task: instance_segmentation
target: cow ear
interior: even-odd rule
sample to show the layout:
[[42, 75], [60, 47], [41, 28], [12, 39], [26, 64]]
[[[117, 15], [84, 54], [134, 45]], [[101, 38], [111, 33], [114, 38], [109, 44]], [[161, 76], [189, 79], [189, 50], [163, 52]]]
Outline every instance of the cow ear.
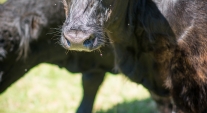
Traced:
[[30, 14], [26, 14], [22, 16], [21, 16], [18, 23], [19, 23], [18, 27], [18, 31], [21, 37], [20, 43], [19, 46], [20, 53], [19, 51], [20, 57], [22, 54], [25, 58], [27, 55], [28, 50], [29, 52], [29, 42], [35, 39], [37, 39], [41, 32], [43, 27], [46, 26], [47, 22], [46, 18], [44, 16], [34, 13], [28, 13]]

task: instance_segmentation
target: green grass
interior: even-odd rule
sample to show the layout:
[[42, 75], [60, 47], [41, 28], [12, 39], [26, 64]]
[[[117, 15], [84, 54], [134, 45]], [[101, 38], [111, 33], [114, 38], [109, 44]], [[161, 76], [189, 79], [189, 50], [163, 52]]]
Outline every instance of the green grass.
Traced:
[[4, 3], [6, 0], [0, 0], [0, 4]]
[[[57, 66], [46, 64], [41, 64], [36, 67], [30, 71], [22, 78], [14, 84], [6, 91], [0, 96], [0, 113], [75, 113], [81, 99], [82, 94], [81, 83], [81, 74], [74, 74], [67, 71], [66, 69], [57, 67]], [[108, 73], [98, 93], [95, 103], [93, 112], [96, 113], [155, 113], [156, 109], [155, 104], [149, 97], [149, 92], [140, 85], [131, 82], [121, 75], [112, 75]]]

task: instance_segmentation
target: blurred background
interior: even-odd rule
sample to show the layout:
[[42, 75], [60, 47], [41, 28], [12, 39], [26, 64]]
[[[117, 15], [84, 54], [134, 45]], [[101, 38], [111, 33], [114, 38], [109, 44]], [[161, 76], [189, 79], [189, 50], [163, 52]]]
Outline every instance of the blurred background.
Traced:
[[1, 4], [5, 2], [7, 0], [0, 0], [0, 2]]
[[[81, 73], [76, 74], [68, 72], [65, 68], [59, 68], [58, 66], [44, 63], [42, 63], [29, 71], [25, 68], [25, 75], [15, 83], [11, 86], [3, 93], [0, 96], [0, 113], [74, 113], [79, 105], [82, 97]], [[141, 85], [131, 82], [123, 75], [114, 75], [107, 72], [104, 82], [101, 86], [96, 97], [93, 112], [96, 113], [156, 113], [156, 105], [152, 100], [148, 91]], [[0, 0], [0, 4], [6, 1], [4, 0]]]

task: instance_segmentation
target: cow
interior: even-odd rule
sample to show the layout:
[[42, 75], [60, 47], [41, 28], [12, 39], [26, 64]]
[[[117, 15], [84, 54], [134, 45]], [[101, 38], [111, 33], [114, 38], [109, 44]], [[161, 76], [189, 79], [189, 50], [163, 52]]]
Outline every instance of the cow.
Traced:
[[115, 57], [115, 64], [118, 69], [133, 81], [143, 84], [145, 87], [158, 96], [168, 96], [172, 97], [172, 102], [175, 103], [175, 112], [182, 113], [207, 113], [207, 52], [207, 23], [207, 0], [82, 0], [81, 2], [78, 0], [65, 0], [63, 1], [67, 17], [62, 27], [62, 32], [60, 40], [63, 47], [69, 50], [86, 51], [90, 52], [91, 51], [97, 50], [111, 42], [113, 46]]
[[[29, 1], [25, 0], [7, 0], [6, 4], [0, 5], [0, 71], [0, 93], [2, 93], [12, 84], [24, 75], [28, 71], [33, 67], [40, 63], [45, 62], [57, 65], [65, 68], [69, 71], [74, 73], [81, 72], [83, 76], [82, 77], [82, 84], [84, 92], [82, 100], [78, 109], [77, 108], [77, 113], [91, 113], [95, 97], [98, 89], [104, 78], [105, 72], [118, 73], [113, 71], [113, 61], [114, 63], [111, 47], [105, 47], [101, 49], [101, 53], [80, 53], [82, 52], [74, 53], [76, 52], [65, 54], [65, 50], [58, 46], [55, 41], [51, 40], [55, 32], [60, 32], [55, 29], [52, 29], [62, 24], [65, 18], [63, 11], [62, 3], [57, 0], [50, 1], [42, 0]], [[157, 102], [159, 110], [165, 113], [169, 113], [171, 110], [171, 105], [170, 101], [168, 97], [160, 97], [152, 93], [151, 94], [153, 99]]]
[[77, 113], [91, 113], [92, 111], [94, 101], [97, 91], [99, 87], [103, 81], [106, 72], [116, 73], [118, 72], [113, 71], [114, 57], [112, 52], [111, 47], [107, 47], [101, 50], [101, 56], [99, 52], [93, 53], [77, 53], [75, 52], [66, 54], [64, 49], [58, 44], [58, 39], [52, 38], [54, 34], [60, 36], [55, 32], [60, 32], [59, 29], [52, 29], [61, 25], [65, 18], [64, 13], [59, 13], [64, 11], [63, 6], [61, 0], [8, 0], [7, 2], [0, 6], [0, 93], [2, 93], [12, 84], [19, 79], [25, 75], [25, 73], [35, 66], [41, 63], [48, 63], [57, 65], [62, 68], [63, 67], [69, 71], [75, 73], [82, 73], [82, 81], [83, 95], [82, 100], [78, 109], [77, 108]]

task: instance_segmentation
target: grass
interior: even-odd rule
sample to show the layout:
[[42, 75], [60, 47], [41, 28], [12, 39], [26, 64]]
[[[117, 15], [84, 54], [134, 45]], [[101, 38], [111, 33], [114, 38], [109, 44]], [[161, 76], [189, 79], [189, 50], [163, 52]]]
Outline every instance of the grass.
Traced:
[[0, 0], [0, 4], [4, 3], [6, 0]]
[[[81, 81], [81, 73], [75, 74], [68, 72], [65, 68], [60, 68], [56, 66], [48, 64], [40, 64], [31, 70], [22, 78], [5, 91], [0, 97], [0, 113], [75, 113], [80, 101], [82, 96]], [[156, 113], [155, 103], [149, 98], [149, 94], [146, 89], [142, 86], [131, 82], [121, 75], [112, 75], [107, 73], [105, 80], [100, 89], [96, 98], [93, 112], [96, 113]]]

